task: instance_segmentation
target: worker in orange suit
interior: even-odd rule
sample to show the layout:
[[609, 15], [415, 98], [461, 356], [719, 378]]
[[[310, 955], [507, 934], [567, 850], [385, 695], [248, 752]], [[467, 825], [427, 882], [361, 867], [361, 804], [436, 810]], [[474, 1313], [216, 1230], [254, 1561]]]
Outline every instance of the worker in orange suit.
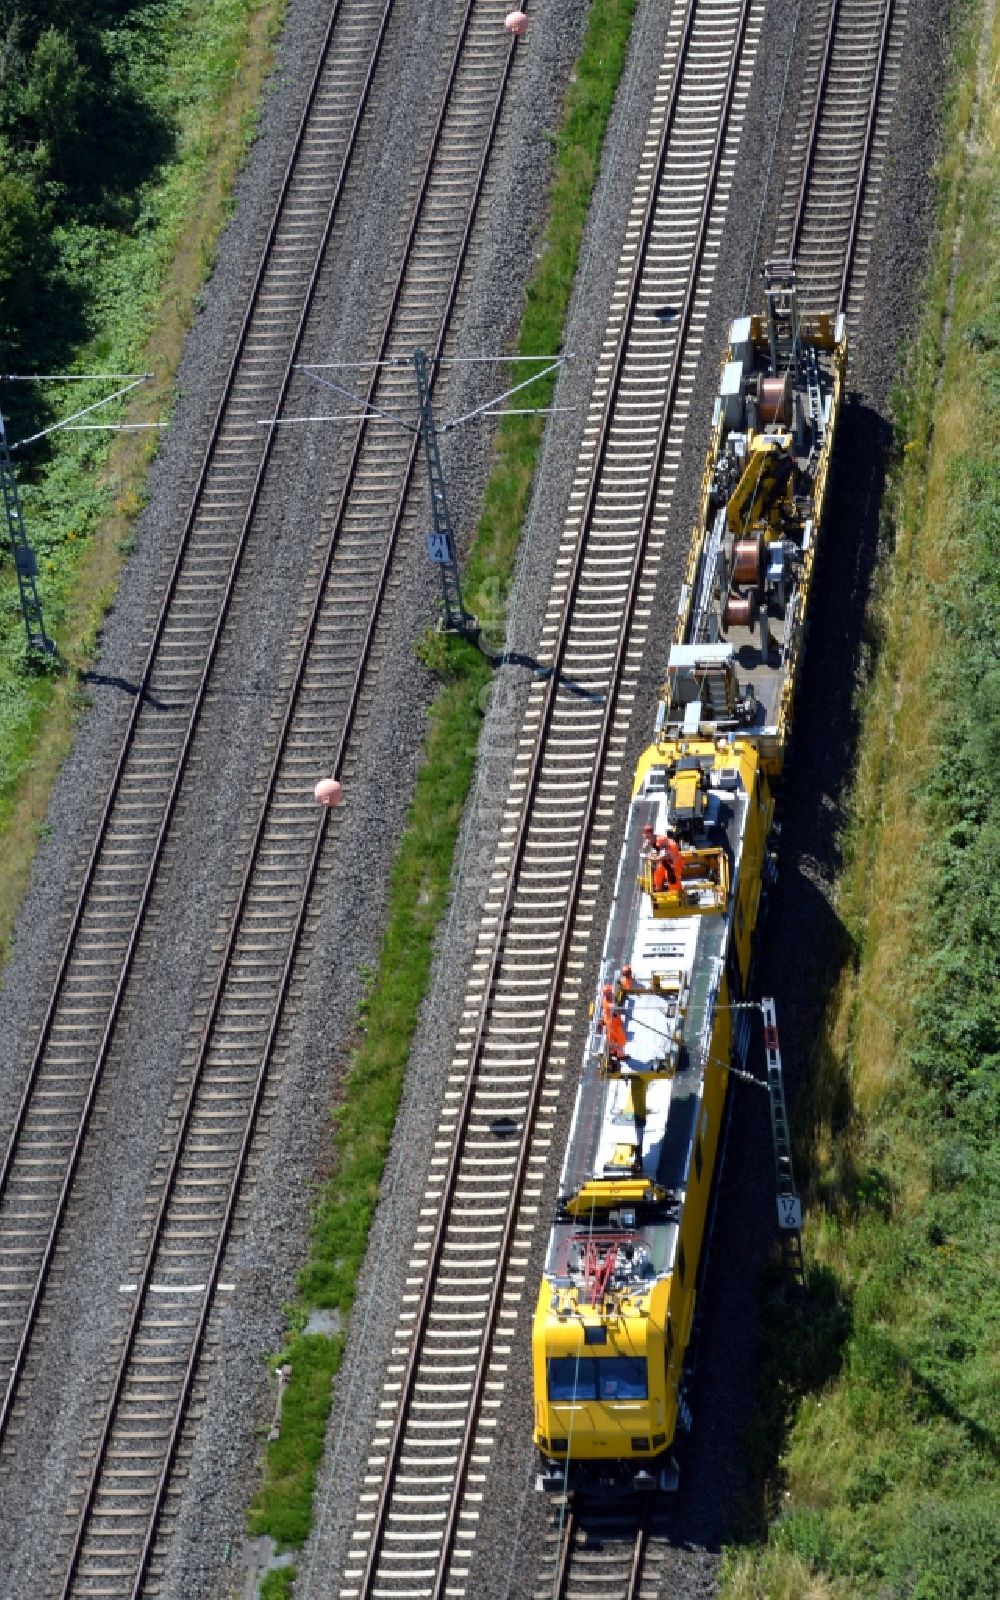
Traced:
[[653, 880], [654, 891], [659, 893], [669, 889], [679, 890], [682, 884], [683, 866], [683, 856], [679, 842], [673, 834], [669, 833], [664, 836], [657, 836], [656, 840], [657, 852], [655, 860]]
[[620, 1009], [615, 1003], [615, 992], [611, 983], [604, 984], [602, 1000], [602, 1023], [611, 1057], [622, 1059], [627, 1045], [627, 1036], [623, 1017]]
[[667, 868], [672, 887], [680, 889], [682, 885], [683, 875], [683, 854], [681, 845], [676, 835], [668, 831], [666, 839]]

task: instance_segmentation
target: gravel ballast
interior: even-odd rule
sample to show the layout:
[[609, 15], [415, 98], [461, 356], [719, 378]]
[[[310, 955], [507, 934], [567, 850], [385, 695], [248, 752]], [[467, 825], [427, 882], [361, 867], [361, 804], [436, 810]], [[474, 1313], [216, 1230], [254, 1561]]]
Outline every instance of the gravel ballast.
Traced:
[[[318, 436], [277, 442], [281, 472], [266, 509], [278, 520], [281, 542], [261, 538], [248, 554], [230, 635], [238, 668], [220, 671], [194, 758], [178, 833], [136, 971], [145, 996], [142, 1013], [126, 1013], [98, 1109], [91, 1154], [79, 1179], [51, 1316], [26, 1393], [15, 1471], [5, 1482], [0, 1561], [10, 1596], [45, 1593], [84, 1434], [128, 1306], [119, 1286], [134, 1278], [133, 1251], [161, 1135], [182, 1068], [193, 1012], [211, 970], [208, 955], [221, 904], [234, 879], [232, 843], [247, 821], [261, 766], [260, 727], [279, 705], [285, 639], [297, 609], [320, 512], [329, 499], [339, 453]], [[305, 1249], [312, 1183], [329, 1160], [329, 1114], [355, 1026], [360, 968], [376, 960], [391, 842], [403, 825], [433, 683], [413, 657], [413, 643], [436, 615], [437, 588], [420, 543], [413, 538], [397, 570], [378, 649], [382, 664], [360, 739], [359, 783], [344, 810], [336, 860], [328, 868], [314, 961], [273, 1087], [255, 1168], [261, 1179], [226, 1267], [236, 1289], [212, 1336], [218, 1351], [201, 1431], [166, 1579], [167, 1590], [184, 1596], [229, 1590], [255, 1467], [258, 1435], [274, 1409], [263, 1355], [281, 1344], [285, 1306]], [[2, 1108], [10, 1125], [96, 812], [104, 793], [181, 521], [246, 291], [310, 78], [328, 7], [292, 4], [256, 141], [180, 373], [177, 413], [153, 472], [150, 498], [89, 685], [93, 703], [59, 781], [0, 999]], [[381, 93], [361, 168], [353, 178], [305, 354], [315, 360], [364, 355], [391, 285], [407, 204], [419, 176], [447, 65], [441, 17], [404, 3], [391, 26]], [[501, 353], [513, 339], [530, 243], [537, 234], [559, 99], [578, 46], [582, 7], [567, 8], [515, 71], [511, 111], [498, 150], [454, 348]], [[481, 427], [445, 456], [456, 524], [468, 532], [483, 487], [490, 434]], [[473, 370], [441, 388], [442, 404], [466, 411], [497, 378]], [[509, 130], [526, 117], [532, 133], [526, 148]]]
[[[286, 452], [287, 517], [305, 532], [279, 567], [260, 549], [245, 575], [257, 614], [243, 625], [239, 679], [220, 683], [174, 858], [142, 964], [153, 1007], [126, 1020], [101, 1109], [101, 1132], [75, 1204], [77, 1225], [44, 1343], [53, 1361], [34, 1378], [15, 1471], [4, 1480], [0, 1562], [12, 1598], [44, 1593], [80, 1438], [121, 1317], [132, 1247], [232, 860], [247, 785], [259, 766], [259, 726], [275, 700], [284, 627], [294, 608], [331, 469], [320, 440]], [[383, 921], [386, 862], [371, 841], [393, 839], [403, 824], [432, 684], [415, 662], [411, 645], [433, 615], [435, 590], [420, 549], [402, 560], [359, 770], [318, 914], [317, 955], [305, 976], [255, 1161], [255, 1182], [225, 1276], [237, 1286], [213, 1328], [216, 1345], [163, 1591], [186, 1598], [245, 1593], [243, 1513], [274, 1404], [262, 1355], [281, 1345], [283, 1310], [304, 1252], [312, 1188], [329, 1158], [329, 1117], [355, 1025], [359, 965], [374, 962]], [[835, 470], [828, 544], [852, 553], [821, 564], [784, 816], [780, 880], [767, 929], [760, 984], [775, 993], [792, 1087], [819, 1009], [842, 790], [849, 773], [863, 606], [875, 552], [889, 388], [914, 310], [928, 228], [933, 122], [944, 41], [941, 7], [911, 3], [906, 65], [863, 328], [854, 330], [850, 401], [843, 416], [838, 462], [852, 461], [851, 476]], [[93, 703], [58, 783], [0, 998], [0, 1116], [9, 1123], [48, 986], [64, 917], [143, 657], [143, 626], [152, 613], [199, 453], [199, 442], [309, 78], [328, 7], [292, 0], [256, 146], [238, 186], [237, 208], [185, 355], [176, 415], [153, 472], [150, 497], [90, 687]], [[461, 839], [455, 899], [440, 940], [433, 993], [425, 1008], [333, 1408], [314, 1539], [299, 1561], [298, 1596], [336, 1595], [409, 1250], [510, 759], [530, 675], [509, 665], [494, 680], [477, 779]], [[694, 1397], [696, 1421], [676, 1510], [678, 1540], [692, 1546], [673, 1596], [713, 1593], [716, 1552], [743, 1489], [739, 1440], [752, 1415], [756, 1275], [774, 1237], [767, 1105], [738, 1103], [723, 1176]], [[665, 7], [640, 6], [576, 287], [567, 345], [578, 357], [560, 385], [559, 405], [576, 406], [550, 427], [513, 595], [511, 649], [530, 658], [536, 643], [665, 32]], [[549, 170], [550, 131], [584, 26], [579, 2], [539, 11], [515, 74], [457, 344], [478, 351], [508, 347]], [[435, 18], [406, 4], [392, 43], [394, 92], [379, 107], [376, 136], [343, 233], [338, 272], [316, 321], [316, 353], [365, 349], [368, 276], [379, 283], [436, 90]], [[672, 623], [726, 324], [742, 307], [760, 215], [760, 175], [770, 151], [788, 52], [786, 7], [768, 6], [674, 518], [676, 552], [663, 566], [661, 596], [666, 628]], [[508, 1394], [489, 1477], [469, 1594], [526, 1596], [540, 1555], [545, 1506], [531, 1491], [529, 1330], [534, 1291], [526, 1293]], [[485, 428], [445, 452], [452, 508], [460, 529], [470, 529], [485, 474], [489, 437]], [[651, 659], [631, 725], [633, 754], [648, 736], [662, 663]], [[120, 1148], [129, 1152], [109, 1187], [104, 1160]], [[528, 1285], [538, 1281], [545, 1235], [539, 1227]], [[478, 393], [471, 377], [451, 388], [457, 404]], [[774, 187], [792, 128], [781, 127]]]
[[[849, 720], [860, 661], [861, 622], [876, 541], [881, 452], [887, 440], [889, 391], [907, 328], [912, 326], [928, 233], [935, 104], [940, 90], [944, 25], [937, 9], [912, 7], [902, 76], [910, 91], [893, 118], [892, 150], [881, 212], [893, 225], [880, 233], [870, 270], [864, 327], [852, 331], [851, 395], [843, 416], [838, 463], [857, 457], [863, 469], [833, 497], [827, 545], [848, 544], [850, 560], [835, 562], [851, 598], [821, 570], [789, 792], [785, 799], [781, 878], [767, 930], [759, 982], [777, 997], [790, 1091], [821, 1004], [835, 857], [833, 822], [850, 769]], [[742, 1440], [754, 1410], [755, 1283], [775, 1240], [773, 1166], [766, 1098], [737, 1099], [720, 1190], [711, 1268], [705, 1289], [694, 1391], [695, 1433], [681, 1452], [682, 1486], [673, 1514], [678, 1551], [668, 1579], [671, 1600], [692, 1600], [716, 1592], [719, 1547], [743, 1506]], [[318, 1532], [299, 1568], [298, 1597], [337, 1594], [381, 1384], [379, 1352], [387, 1346], [392, 1322], [379, 1333], [379, 1315], [394, 1304], [391, 1263], [406, 1232], [406, 1195], [423, 1193], [414, 1161], [426, 1123], [426, 1086], [446, 1073], [475, 912], [477, 871], [500, 812], [488, 803], [516, 741], [509, 704], [489, 716], [465, 838], [474, 840], [458, 882], [452, 923], [442, 942], [435, 986], [413, 1054], [410, 1085], [397, 1130], [397, 1145], [358, 1303], [373, 1309], [352, 1328], [351, 1347], [336, 1389]], [[660, 579], [666, 650], [693, 517], [719, 361], [730, 319], [749, 301], [777, 213], [798, 102], [794, 84], [806, 56], [806, 21], [791, 40], [786, 9], [769, 8], [748, 112], [673, 522], [677, 543]], [[531, 1426], [530, 1322], [545, 1249], [545, 1229], [539, 1226], [479, 1520], [468, 1594], [518, 1600], [534, 1590], [544, 1547], [547, 1503], [535, 1494]], [[639, 8], [630, 68], [618, 99], [566, 340], [578, 358], [560, 387], [559, 405], [586, 395], [607, 304], [666, 20]], [[555, 419], [549, 430], [520, 570], [528, 593], [542, 588], [561, 522], [576, 452], [578, 426]], [[663, 660], [651, 661], [631, 727], [631, 755], [638, 756], [652, 725]], [[531, 654], [538, 614], [522, 616], [512, 648]], [[572, 1112], [572, 1083], [567, 1084], [553, 1148], [558, 1151]], [[599, 916], [589, 955], [594, 975], [604, 931]], [[839, 684], [833, 721], [827, 699], [831, 672]], [[554, 1159], [548, 1203], [554, 1201], [559, 1159]], [[769, 191], [762, 194], [761, 172], [771, 174]], [[587, 1026], [581, 1017], [577, 1059]]]

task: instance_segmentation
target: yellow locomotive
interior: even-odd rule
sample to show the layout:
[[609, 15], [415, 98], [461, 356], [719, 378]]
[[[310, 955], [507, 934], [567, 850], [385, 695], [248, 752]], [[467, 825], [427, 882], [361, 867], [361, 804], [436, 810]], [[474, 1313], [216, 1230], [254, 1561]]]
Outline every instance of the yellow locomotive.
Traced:
[[765, 273], [766, 314], [734, 321], [720, 387], [702, 496], [655, 733], [637, 768], [602, 961], [600, 978], [533, 1328], [534, 1441], [540, 1456], [539, 1488], [608, 1491], [673, 1487], [677, 1475], [669, 1452], [684, 1408], [683, 1381], [711, 1188], [730, 1074], [747, 1032], [734, 1026], [747, 990], [773, 811], [771, 780], [780, 772], [788, 738], [812, 571], [846, 362], [843, 320], [799, 323], [792, 264], [770, 262]]

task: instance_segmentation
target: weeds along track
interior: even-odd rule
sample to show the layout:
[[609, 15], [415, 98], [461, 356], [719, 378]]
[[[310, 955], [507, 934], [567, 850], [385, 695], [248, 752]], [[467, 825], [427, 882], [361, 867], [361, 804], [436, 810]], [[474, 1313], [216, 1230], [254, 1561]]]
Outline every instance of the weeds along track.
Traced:
[[[355, 435], [341, 492], [323, 520], [324, 552], [314, 567], [315, 590], [297, 625], [294, 682], [274, 733], [273, 756], [234, 902], [225, 909], [204, 1020], [190, 1038], [182, 1090], [139, 1250], [129, 1318], [117, 1360], [96, 1385], [107, 1394], [95, 1419], [57, 1592], [130, 1596], [155, 1589], [175, 1462], [296, 958], [304, 950], [310, 894], [323, 856], [335, 843], [336, 824], [317, 812], [311, 793], [316, 773], [349, 767], [393, 556], [402, 535], [417, 441], [362, 422]], [[59, 1286], [52, 1267], [93, 1109], [213, 666], [221, 663], [226, 613], [260, 489], [273, 430], [258, 428], [258, 418], [279, 416], [385, 32], [387, 13], [373, 14], [363, 89], [337, 147], [312, 144], [311, 113], [320, 107], [325, 139], [335, 119], [322, 88], [332, 58], [344, 62], [335, 13], [296, 155], [326, 188], [296, 187], [293, 173], [250, 311], [97, 840], [3, 1169], [0, 1250], [10, 1376], [0, 1420], [8, 1460], [16, 1461], [15, 1400], [22, 1411], [32, 1362], [45, 1358], [31, 1347], [39, 1310]], [[373, 354], [372, 406], [390, 407], [413, 382], [394, 362], [417, 345], [440, 354], [449, 328], [517, 45], [497, 45], [498, 8], [469, 2], [449, 32], [453, 58], [385, 324]], [[285, 224], [306, 262], [292, 313], [280, 320], [294, 270], [276, 243]], [[262, 298], [272, 262], [277, 300]], [[336, 155], [342, 177], [329, 179]]]
[[816, 19], [806, 71], [802, 106], [780, 210], [777, 253], [796, 259], [804, 312], [845, 311], [849, 330], [859, 323], [877, 213], [883, 186], [892, 115], [900, 90], [902, 50], [907, 20], [907, 0], [830, 0], [825, 25]]
[[503, 1396], [512, 1328], [523, 1292], [526, 1260], [549, 1150], [553, 1106], [566, 1063], [563, 1050], [581, 998], [580, 972], [605, 858], [629, 715], [645, 645], [659, 564], [762, 15], [752, 0], [694, 0], [675, 8], [580, 459], [540, 646], [543, 675], [535, 681], [515, 759], [463, 1016], [393, 1353], [341, 1588], [341, 1596], [438, 1596], [464, 1593], [483, 1482]]

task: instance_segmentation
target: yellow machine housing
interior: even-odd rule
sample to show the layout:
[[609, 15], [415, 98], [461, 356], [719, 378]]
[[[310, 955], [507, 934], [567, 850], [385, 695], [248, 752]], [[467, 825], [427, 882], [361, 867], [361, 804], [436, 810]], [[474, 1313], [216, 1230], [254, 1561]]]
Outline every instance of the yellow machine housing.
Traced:
[[539, 1488], [611, 1492], [672, 1486], [676, 1475], [669, 1450], [685, 1410], [683, 1379], [730, 1068], [746, 1048], [747, 992], [773, 809], [770, 780], [780, 774], [789, 737], [813, 568], [848, 354], [843, 318], [799, 319], [792, 263], [780, 261], [765, 268], [766, 315], [736, 319], [723, 368], [702, 495], [654, 739], [639, 760], [602, 959], [600, 978], [533, 1326], [534, 1440], [540, 1457]]
[[[699, 739], [650, 745], [639, 762], [602, 967], [602, 984], [611, 983], [625, 1043], [613, 1049], [601, 1008], [595, 1014], [533, 1328], [535, 1442], [542, 1458], [541, 1485], [628, 1490], [669, 1485], [673, 1474], [669, 1453], [678, 1425], [684, 1363], [694, 1311], [697, 1275], [733, 1046], [731, 1001], [745, 992], [772, 804], [769, 787], [750, 742]], [[706, 803], [682, 844], [684, 867], [680, 887], [660, 896], [651, 888], [649, 863], [643, 859], [644, 827], [662, 836], [695, 772]]]
[[847, 361], [847, 341], [843, 318], [799, 320], [792, 272], [772, 272], [767, 280], [768, 314], [734, 321], [716, 405], [712, 439], [702, 486], [700, 517], [694, 531], [663, 694], [662, 725], [667, 732], [735, 733], [755, 740], [768, 774], [779, 776], [790, 736], [795, 686], [804, 643], [804, 627]]

